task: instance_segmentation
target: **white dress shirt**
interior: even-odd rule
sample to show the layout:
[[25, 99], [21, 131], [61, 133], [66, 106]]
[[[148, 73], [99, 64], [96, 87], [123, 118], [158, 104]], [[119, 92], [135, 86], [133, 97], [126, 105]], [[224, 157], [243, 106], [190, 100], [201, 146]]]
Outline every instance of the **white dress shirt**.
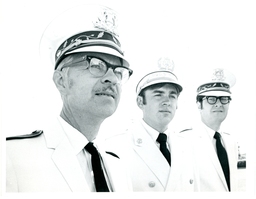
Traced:
[[[159, 134], [159, 132], [150, 126], [142, 119], [142, 123], [141, 121], [143, 127], [144, 127], [152, 139], [152, 141], [153, 139], [155, 143], [158, 148], [160, 149], [160, 143], [159, 143], [155, 140], [158, 138]], [[163, 132], [163, 133], [167, 135], [167, 141], [168, 139], [168, 132], [167, 134], [168, 128], [167, 130]], [[168, 142], [166, 145], [167, 145], [168, 151], [170, 148]]]
[[[216, 139], [214, 137], [216, 131], [215, 131], [210, 128], [206, 125], [204, 124], [205, 129], [209, 137], [209, 138], [212, 142], [214, 148], [217, 153], [216, 144]], [[224, 147], [225, 147], [223, 142], [221, 137], [221, 142], [223, 146]], [[222, 130], [218, 130], [217, 132], [221, 134], [222, 134], [221, 131]]]
[[79, 163], [81, 167], [84, 174], [86, 180], [88, 184], [90, 189], [92, 192], [96, 192], [95, 186], [94, 184], [93, 173], [91, 163], [91, 157], [90, 153], [85, 150], [84, 148], [89, 142], [85, 136], [80, 132], [65, 121], [63, 118], [59, 117], [59, 120], [63, 129], [65, 132], [73, 148]]

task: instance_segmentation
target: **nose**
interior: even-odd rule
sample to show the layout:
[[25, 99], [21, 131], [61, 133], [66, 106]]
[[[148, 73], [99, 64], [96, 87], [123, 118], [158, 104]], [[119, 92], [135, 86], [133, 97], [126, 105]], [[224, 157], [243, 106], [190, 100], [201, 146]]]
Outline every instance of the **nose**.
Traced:
[[102, 77], [101, 81], [103, 82], [101, 83], [108, 83], [115, 84], [119, 83], [119, 81], [116, 75], [115, 74], [113, 69], [109, 68], [106, 74]]
[[170, 103], [168, 102], [164, 102], [163, 101], [162, 106], [170, 106]]
[[171, 102], [170, 103], [171, 100], [167, 97], [165, 97], [162, 103], [162, 106], [170, 106]]
[[217, 99], [216, 103], [215, 104], [216, 107], [222, 106], [222, 102], [221, 104], [220, 99]]

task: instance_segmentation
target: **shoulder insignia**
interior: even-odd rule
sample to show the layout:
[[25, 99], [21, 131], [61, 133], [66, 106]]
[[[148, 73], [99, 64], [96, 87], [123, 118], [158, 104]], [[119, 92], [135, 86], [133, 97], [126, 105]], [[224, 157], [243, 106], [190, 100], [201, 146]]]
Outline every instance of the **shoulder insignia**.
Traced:
[[187, 131], [192, 130], [192, 128], [187, 128], [189, 129], [185, 129], [179, 132], [180, 133]]
[[223, 134], [230, 135], [230, 133], [224, 132], [222, 132]]
[[121, 159], [114, 153], [106, 151], [106, 153], [111, 155], [119, 159]]
[[35, 131], [30, 134], [21, 135], [8, 137], [6, 138], [7, 142], [8, 140], [23, 139], [32, 138], [40, 136], [43, 132], [42, 130], [37, 130]]

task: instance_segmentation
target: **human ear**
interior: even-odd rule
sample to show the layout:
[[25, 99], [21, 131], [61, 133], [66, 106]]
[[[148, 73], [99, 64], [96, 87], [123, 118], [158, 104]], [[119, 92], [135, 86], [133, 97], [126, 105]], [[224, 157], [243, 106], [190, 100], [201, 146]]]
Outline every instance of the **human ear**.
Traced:
[[137, 99], [136, 99], [138, 107], [141, 109], [142, 109], [143, 105], [143, 100], [142, 96], [137, 96]]
[[64, 83], [63, 72], [58, 70], [55, 70], [53, 76], [53, 80], [55, 84], [55, 85], [61, 94], [63, 94], [65, 91], [66, 87]]

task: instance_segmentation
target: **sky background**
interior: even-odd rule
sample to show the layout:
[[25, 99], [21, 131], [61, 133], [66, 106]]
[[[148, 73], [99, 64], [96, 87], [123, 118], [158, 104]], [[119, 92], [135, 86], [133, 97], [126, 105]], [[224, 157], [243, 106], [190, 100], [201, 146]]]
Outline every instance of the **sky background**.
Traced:
[[[157, 60], [161, 57], [169, 57], [174, 61], [175, 67], [174, 71], [182, 85], [184, 89], [179, 98], [179, 106], [174, 119], [170, 124], [170, 128], [179, 129], [190, 127], [199, 116], [195, 101], [196, 91], [206, 72], [210, 73], [212, 68], [225, 68], [229, 70], [235, 75], [237, 80], [235, 85], [232, 89], [232, 99], [228, 116], [222, 126], [224, 130], [236, 136], [242, 151], [247, 153], [248, 158], [255, 156], [256, 103], [256, 80], [255, 76], [256, 68], [256, 6], [255, 1], [166, 1], [92, 1], [111, 7], [119, 12], [121, 29], [120, 40], [127, 58], [134, 73], [128, 83], [124, 85], [121, 101], [115, 114], [104, 122], [100, 131], [100, 136], [104, 136], [118, 132], [127, 127], [132, 120], [141, 118], [141, 112], [136, 104], [135, 88], [139, 80], [148, 72], [157, 66]], [[67, 0], [36, 1], [32, 0], [0, 0], [1, 68], [0, 72], [1, 86], [1, 131], [3, 136], [22, 134], [28, 134], [36, 129], [40, 129], [40, 123], [45, 117], [58, 115], [61, 109], [61, 100], [59, 94], [52, 81], [53, 68], [42, 64], [39, 55], [39, 41], [44, 30], [51, 20], [59, 13], [71, 7], [89, 1]], [[253, 167], [247, 164], [249, 169]], [[114, 125], [116, 130], [112, 130]], [[255, 162], [255, 158], [250, 159]]]

